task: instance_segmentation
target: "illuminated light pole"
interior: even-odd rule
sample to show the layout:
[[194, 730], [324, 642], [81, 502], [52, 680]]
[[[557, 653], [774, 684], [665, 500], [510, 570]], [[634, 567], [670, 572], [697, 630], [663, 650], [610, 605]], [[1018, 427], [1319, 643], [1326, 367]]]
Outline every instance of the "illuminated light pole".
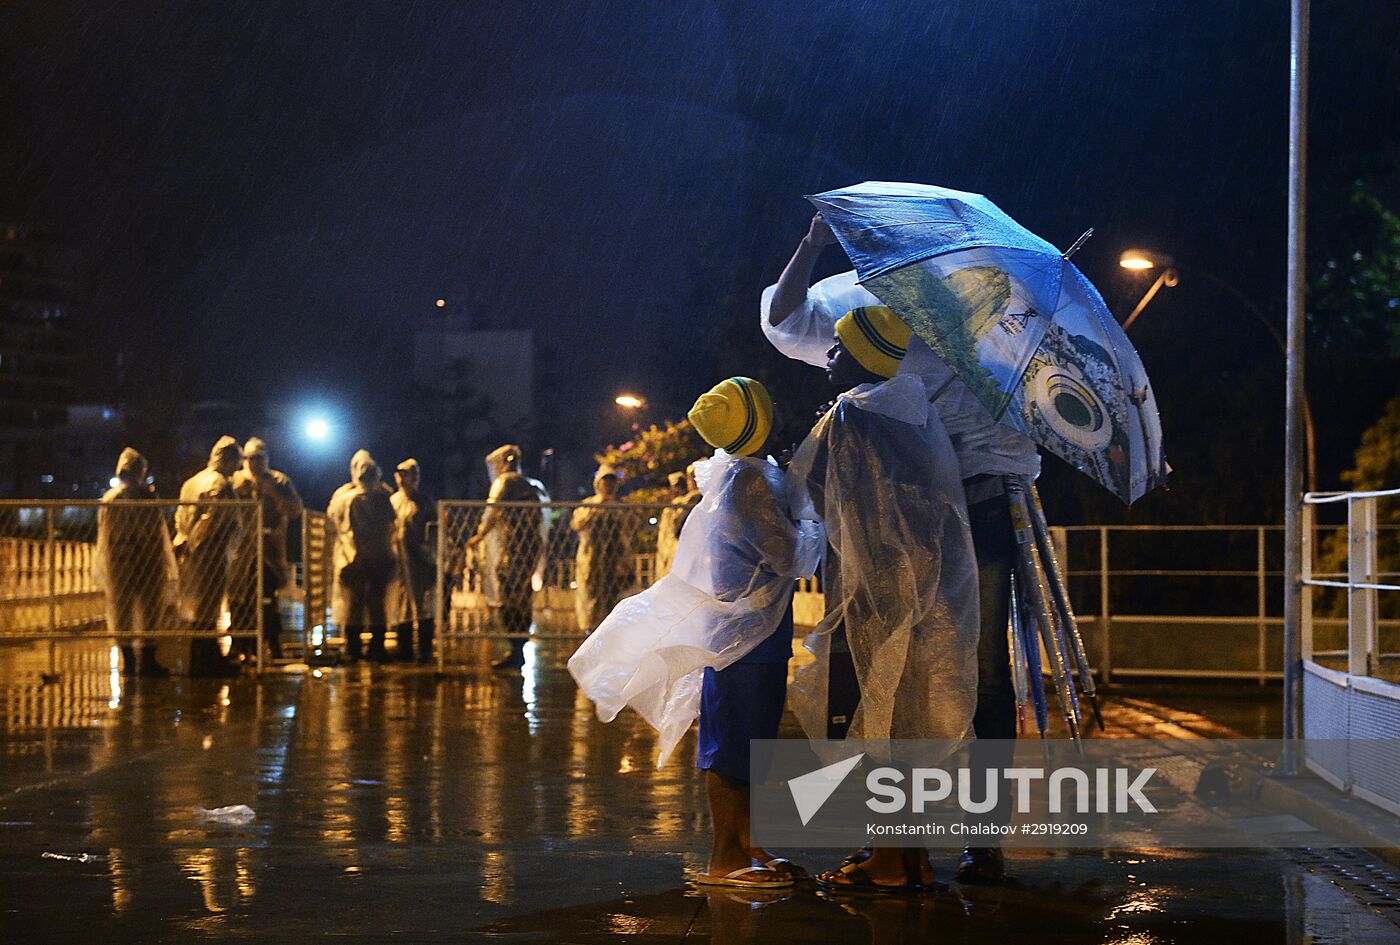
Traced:
[[[1284, 357], [1286, 367], [1289, 357], [1289, 346], [1283, 335], [1258, 306], [1239, 289], [1209, 271], [1193, 267], [1181, 267], [1171, 256], [1140, 249], [1129, 249], [1122, 253], [1119, 263], [1122, 268], [1137, 273], [1160, 269], [1160, 275], [1121, 324], [1125, 332], [1134, 324], [1147, 306], [1163, 287], [1174, 287], [1180, 283], [1180, 271], [1185, 268], [1188, 273], [1201, 278], [1227, 294], [1237, 302], [1265, 328]], [[1316, 490], [1316, 463], [1315, 442], [1311, 407], [1305, 390], [1300, 388], [1306, 447], [1306, 473], [1308, 491]]]

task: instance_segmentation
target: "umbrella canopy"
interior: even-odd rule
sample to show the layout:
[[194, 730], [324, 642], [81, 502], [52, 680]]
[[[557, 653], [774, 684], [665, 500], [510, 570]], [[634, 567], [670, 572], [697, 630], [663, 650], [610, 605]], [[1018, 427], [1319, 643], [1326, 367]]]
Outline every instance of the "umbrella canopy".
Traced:
[[1141, 360], [1094, 286], [1057, 248], [1022, 227], [984, 196], [923, 184], [869, 182], [807, 198], [819, 209], [854, 265], [861, 283], [891, 308], [941, 357], [996, 418], [1082, 471], [1129, 503], [1164, 483], [1169, 470], [1162, 454], [1160, 425], [1154, 397]]

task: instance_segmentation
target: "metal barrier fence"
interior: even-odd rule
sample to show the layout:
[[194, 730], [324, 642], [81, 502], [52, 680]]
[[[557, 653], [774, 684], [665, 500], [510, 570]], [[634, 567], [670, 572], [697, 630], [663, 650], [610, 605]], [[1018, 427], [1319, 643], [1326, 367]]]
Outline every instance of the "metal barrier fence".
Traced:
[[[1395, 655], [1393, 636], [1396, 621], [1382, 619], [1384, 591], [1387, 605], [1399, 603], [1400, 582], [1395, 560], [1399, 552], [1396, 529], [1380, 526], [1382, 503], [1389, 503], [1391, 522], [1400, 508], [1400, 489], [1377, 492], [1321, 493], [1305, 495], [1303, 511], [1303, 604], [1302, 611], [1304, 764], [1336, 787], [1400, 816], [1400, 753], [1392, 748], [1400, 738], [1400, 686], [1380, 678]], [[1323, 571], [1317, 568], [1319, 542], [1318, 512], [1344, 508], [1345, 572]], [[1339, 592], [1345, 593], [1345, 648], [1326, 650], [1317, 649], [1321, 621], [1314, 615], [1319, 595]], [[1344, 668], [1325, 666], [1322, 660], [1344, 658]]]
[[[335, 582], [333, 559], [334, 527], [324, 512], [305, 509], [301, 521], [301, 562], [298, 586], [301, 591], [302, 616], [301, 641], [307, 658], [319, 656], [321, 651], [332, 646], [333, 635], [338, 632], [333, 623], [333, 602]], [[336, 639], [337, 645], [344, 641]]]
[[[1281, 526], [1183, 525], [1051, 526], [1058, 561], [1067, 574], [1071, 598], [1092, 664], [1100, 677], [1238, 679], [1262, 682], [1282, 678], [1282, 530]], [[819, 579], [800, 582], [795, 599], [796, 623], [809, 625], [821, 617], [822, 607]], [[1335, 652], [1347, 629], [1345, 617], [1321, 615], [1313, 621], [1319, 641]], [[1380, 620], [1381, 641], [1400, 654], [1400, 620]], [[1341, 532], [1341, 525], [1318, 526], [1319, 535]]]
[[263, 554], [261, 505], [252, 501], [177, 502], [154, 499], [110, 501], [0, 500], [0, 640], [20, 639], [51, 642], [63, 639], [101, 637], [132, 645], [167, 638], [251, 638], [261, 667]]
[[650, 586], [669, 569], [685, 510], [679, 505], [614, 503], [441, 501], [438, 506], [438, 658], [440, 669], [457, 657], [462, 642], [474, 639], [580, 639], [599, 624], [617, 601]]

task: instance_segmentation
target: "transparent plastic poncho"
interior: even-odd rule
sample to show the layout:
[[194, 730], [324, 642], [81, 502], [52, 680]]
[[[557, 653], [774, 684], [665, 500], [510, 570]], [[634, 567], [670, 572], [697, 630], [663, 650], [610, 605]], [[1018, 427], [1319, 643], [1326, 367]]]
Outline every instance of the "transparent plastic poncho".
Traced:
[[696, 463], [696, 478], [702, 497], [682, 528], [672, 570], [651, 587], [619, 603], [569, 661], [569, 669], [585, 694], [594, 701], [599, 719], [608, 723], [629, 705], [659, 732], [659, 766], [664, 763], [699, 713], [704, 668], [724, 669], [749, 652], [774, 632], [790, 603], [795, 580], [813, 575], [826, 540], [816, 522], [794, 522], [786, 512], [789, 502], [782, 471], [771, 462], [717, 452], [712, 459]]
[[842, 395], [801, 445], [789, 470], [795, 515], [824, 522], [830, 547], [823, 575], [826, 615], [804, 644], [817, 659], [799, 670], [788, 698], [810, 738], [827, 738], [829, 661], [834, 632], [844, 627], [862, 697], [846, 737], [865, 740], [912, 739], [962, 740], [968, 736], [976, 700], [979, 621], [977, 571], [957, 459], [942, 423], [917, 377], [902, 375], [880, 384], [862, 385]]

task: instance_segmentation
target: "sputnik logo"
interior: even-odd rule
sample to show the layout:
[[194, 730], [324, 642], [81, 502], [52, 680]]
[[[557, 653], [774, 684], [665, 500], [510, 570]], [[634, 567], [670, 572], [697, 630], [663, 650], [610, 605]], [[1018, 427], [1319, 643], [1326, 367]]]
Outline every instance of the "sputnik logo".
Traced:
[[802, 824], [806, 826], [864, 757], [864, 752], [792, 779], [787, 782]]

